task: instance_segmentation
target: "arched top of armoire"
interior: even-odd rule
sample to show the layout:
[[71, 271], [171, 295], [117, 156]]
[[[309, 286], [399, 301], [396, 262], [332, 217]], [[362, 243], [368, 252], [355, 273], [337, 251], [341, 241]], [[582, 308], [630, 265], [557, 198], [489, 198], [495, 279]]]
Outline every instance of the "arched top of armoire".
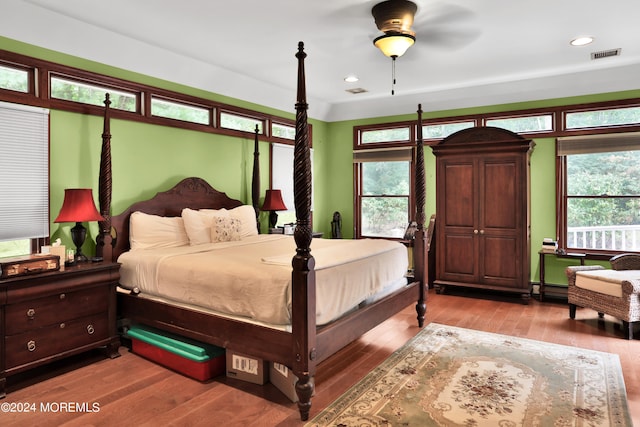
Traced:
[[503, 151], [520, 151], [527, 152], [533, 149], [535, 143], [531, 140], [511, 131], [496, 127], [485, 126], [481, 127], [474, 127], [461, 130], [450, 135], [437, 144], [431, 146], [435, 156], [442, 152], [468, 152], [477, 150], [498, 152]]

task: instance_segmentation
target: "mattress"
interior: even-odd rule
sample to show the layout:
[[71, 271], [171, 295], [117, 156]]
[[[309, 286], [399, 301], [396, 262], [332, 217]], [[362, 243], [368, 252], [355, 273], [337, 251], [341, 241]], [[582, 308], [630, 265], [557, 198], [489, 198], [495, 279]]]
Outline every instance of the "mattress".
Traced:
[[[284, 329], [291, 325], [291, 262], [295, 252], [295, 241], [291, 235], [256, 235], [236, 241], [157, 249], [133, 250], [122, 254], [117, 261], [121, 263], [121, 286], [127, 289], [139, 288], [142, 295], [202, 310], [206, 310]], [[408, 266], [407, 250], [401, 243], [379, 239], [341, 240], [337, 239], [312, 239], [311, 252], [315, 260], [316, 288], [316, 321], [318, 325], [324, 325], [357, 308], [360, 304], [372, 302], [407, 285], [406, 274]]]

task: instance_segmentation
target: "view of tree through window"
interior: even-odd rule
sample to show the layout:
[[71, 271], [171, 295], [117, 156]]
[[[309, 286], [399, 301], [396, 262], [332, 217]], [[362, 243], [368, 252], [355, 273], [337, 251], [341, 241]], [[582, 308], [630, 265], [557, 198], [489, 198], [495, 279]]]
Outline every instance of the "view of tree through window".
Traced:
[[134, 112], [137, 110], [137, 103], [135, 94], [121, 91], [113, 90], [109, 88], [77, 82], [55, 77], [51, 77], [50, 81], [51, 85], [51, 97], [59, 99], [83, 103], [93, 105], [103, 106], [106, 92], [110, 94], [111, 108]]
[[567, 246], [573, 248], [598, 249], [633, 251], [640, 251], [640, 192], [638, 183], [640, 183], [640, 151], [611, 152], [567, 155]]
[[151, 107], [151, 113], [155, 116], [170, 118], [195, 123], [210, 125], [210, 115], [208, 109], [170, 101], [154, 98], [152, 98]]
[[566, 113], [566, 125], [567, 129], [574, 129], [609, 126], [631, 124], [635, 124], [640, 123], [640, 107], [627, 107], [623, 108], [619, 108]]
[[27, 71], [22, 70], [8, 67], [0, 66], [0, 88], [12, 90], [26, 93], [28, 90], [28, 75]]
[[410, 174], [409, 168], [410, 161], [382, 161], [380, 162], [370, 162], [362, 163], [362, 174], [361, 219], [362, 223], [361, 232], [362, 236], [377, 237], [402, 238], [408, 222], [409, 214]]

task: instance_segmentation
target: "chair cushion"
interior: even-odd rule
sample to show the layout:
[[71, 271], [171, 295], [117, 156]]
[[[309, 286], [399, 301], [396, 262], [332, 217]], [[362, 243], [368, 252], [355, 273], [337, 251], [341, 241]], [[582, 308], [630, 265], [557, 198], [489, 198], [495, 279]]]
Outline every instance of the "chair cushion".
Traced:
[[602, 270], [578, 271], [576, 274], [576, 279], [575, 283], [577, 287], [612, 296], [622, 298], [622, 289], [621, 285], [623, 281], [628, 280], [640, 279], [640, 270], [613, 270], [606, 269]]

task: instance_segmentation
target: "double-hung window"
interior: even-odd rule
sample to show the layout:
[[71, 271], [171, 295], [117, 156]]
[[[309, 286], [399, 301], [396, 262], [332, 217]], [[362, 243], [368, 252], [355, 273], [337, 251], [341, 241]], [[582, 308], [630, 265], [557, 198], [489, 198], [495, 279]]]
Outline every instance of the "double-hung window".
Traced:
[[370, 127], [356, 128], [353, 154], [355, 194], [355, 237], [403, 238], [410, 218], [411, 206], [413, 206], [412, 195], [413, 170], [412, 165], [412, 127], [409, 123], [386, 127]]
[[356, 228], [358, 237], [403, 238], [410, 216], [412, 178], [411, 173], [411, 147], [397, 150], [372, 152], [354, 152], [354, 157], [357, 180], [359, 188], [357, 198], [358, 219]]
[[560, 247], [572, 250], [595, 252], [617, 252], [640, 251], [640, 133], [621, 133], [617, 134], [592, 135], [558, 138], [557, 143], [558, 166], [559, 240]]

